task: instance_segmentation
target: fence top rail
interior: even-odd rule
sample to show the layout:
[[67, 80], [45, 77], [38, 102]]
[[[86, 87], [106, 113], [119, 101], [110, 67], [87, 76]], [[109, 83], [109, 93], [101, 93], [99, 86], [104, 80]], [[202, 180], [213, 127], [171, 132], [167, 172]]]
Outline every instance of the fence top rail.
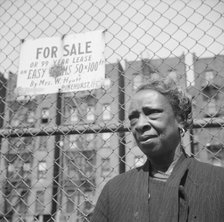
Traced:
[[[20, 137], [41, 136], [47, 136], [52, 135], [50, 136], [59, 135], [81, 134], [98, 133], [112, 133], [129, 132], [130, 130], [129, 126], [124, 124], [113, 124], [105, 126], [106, 125], [101, 125], [97, 124], [99, 125], [84, 125], [80, 126], [74, 125], [64, 125], [52, 127], [30, 128], [8, 128], [10, 129], [4, 128], [0, 129], [0, 138], [15, 137]], [[193, 129], [202, 128], [211, 128], [224, 127], [224, 118], [206, 118], [202, 119], [195, 119], [193, 122]]]
[[127, 125], [126, 127], [122, 124], [114, 124], [106, 126], [105, 125], [101, 125], [101, 127], [98, 123], [98, 125], [84, 125], [80, 126], [74, 125], [64, 125], [52, 127], [32, 128], [20, 128], [0, 129], [0, 138], [15, 137], [20, 137], [41, 136], [47, 136], [52, 135], [50, 136], [59, 135], [82, 134], [99, 133], [103, 133], [126, 132], [130, 130]]

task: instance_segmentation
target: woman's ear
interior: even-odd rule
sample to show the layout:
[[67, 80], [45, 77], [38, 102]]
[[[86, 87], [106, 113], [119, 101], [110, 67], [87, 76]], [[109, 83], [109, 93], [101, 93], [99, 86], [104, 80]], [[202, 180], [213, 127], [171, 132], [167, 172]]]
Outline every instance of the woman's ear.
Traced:
[[183, 122], [178, 122], [178, 126], [179, 132], [181, 136], [181, 137], [185, 137], [184, 136], [186, 132]]
[[179, 132], [182, 138], [183, 136], [184, 138], [184, 136], [186, 132], [187, 131], [183, 128], [179, 128]]
[[177, 116], [177, 121], [179, 132], [182, 138], [184, 136], [186, 132], [183, 122], [180, 117], [178, 118]]

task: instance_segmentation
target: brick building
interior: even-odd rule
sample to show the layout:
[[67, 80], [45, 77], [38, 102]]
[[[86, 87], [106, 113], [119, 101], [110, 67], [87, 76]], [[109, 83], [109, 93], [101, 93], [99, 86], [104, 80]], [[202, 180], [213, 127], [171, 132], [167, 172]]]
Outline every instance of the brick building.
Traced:
[[[5, 111], [6, 89], [7, 84], [7, 80], [1, 72], [0, 75], [0, 128], [2, 129], [4, 121]], [[4, 210], [4, 202], [1, 202], [0, 205], [0, 219], [2, 215]], [[2, 190], [2, 183], [3, 185], [2, 180], [0, 176], [0, 190]], [[0, 199], [3, 199], [3, 194], [4, 193], [0, 192]], [[1, 137], [0, 140], [0, 148], [1, 150], [2, 139]]]
[[[93, 204], [105, 183], [111, 178], [119, 173], [118, 142], [117, 135], [109, 132], [96, 133], [92, 133], [87, 133], [83, 132], [79, 134], [64, 135], [59, 137], [50, 135], [42, 136], [4, 138], [2, 146], [1, 165], [1, 179], [3, 182], [2, 193], [5, 193], [1, 198], [3, 204], [2, 209], [3, 215], [13, 221], [18, 221], [19, 217], [28, 221], [33, 221], [34, 218], [40, 221], [46, 221], [51, 218], [55, 202], [51, 200], [54, 195], [56, 201], [56, 205], [62, 209], [61, 213], [56, 212], [61, 221], [75, 220], [79, 221], [92, 210]], [[54, 94], [29, 97], [16, 97], [15, 91], [16, 85], [16, 75], [10, 73], [7, 88], [4, 129], [27, 129], [31, 130], [55, 127], [58, 113], [60, 112], [61, 126], [68, 127], [76, 126], [78, 130], [84, 127], [91, 129], [103, 127], [112, 127], [118, 123], [118, 92], [117, 81], [121, 66], [118, 64], [111, 64], [106, 66], [106, 79], [102, 88], [97, 90], [79, 92], [75, 93], [66, 93], [62, 95], [61, 99], [59, 112], [56, 111], [58, 107], [58, 96]], [[57, 149], [60, 153], [59, 168], [55, 162], [55, 153]], [[56, 194], [54, 187], [57, 186]]]
[[193, 109], [193, 119], [203, 119], [209, 123], [210, 121], [217, 123], [216, 127], [204, 128], [202, 123], [202, 128], [195, 129], [193, 130], [194, 138], [194, 151], [196, 155], [200, 159], [205, 162], [210, 162], [216, 165], [224, 166], [224, 153], [223, 151], [224, 147], [223, 132], [222, 125], [224, 113], [223, 101], [224, 97], [223, 91], [224, 91], [224, 55], [219, 55], [212, 57], [203, 58], [199, 58], [195, 55], [193, 55], [193, 60], [195, 80], [195, 85], [189, 89], [189, 93], [193, 96], [194, 100]]
[[[31, 221], [40, 212], [45, 218], [51, 213], [51, 204], [52, 182], [54, 154], [54, 137], [43, 138], [32, 136], [34, 137], [14, 137], [4, 138], [2, 144], [1, 166], [2, 172], [1, 176], [4, 182], [4, 192], [5, 196], [4, 203], [4, 215], [8, 217], [11, 221], [15, 221], [19, 218], [24, 218], [28, 221]], [[47, 124], [50, 127], [55, 125], [55, 116], [56, 111], [55, 102], [56, 100], [55, 95], [40, 96], [32, 97], [15, 97], [16, 75], [10, 73], [8, 81], [7, 90], [5, 115], [4, 128], [9, 130], [20, 129], [28, 129], [32, 130], [36, 128], [40, 128]], [[44, 209], [43, 208], [41, 202], [45, 198]], [[44, 191], [47, 195], [43, 195]]]

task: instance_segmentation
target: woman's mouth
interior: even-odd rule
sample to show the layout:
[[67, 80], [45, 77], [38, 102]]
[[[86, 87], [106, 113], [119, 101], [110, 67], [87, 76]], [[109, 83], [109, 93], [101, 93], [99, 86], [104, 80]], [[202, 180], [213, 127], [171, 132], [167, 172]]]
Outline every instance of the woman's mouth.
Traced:
[[155, 135], [150, 135], [146, 136], [140, 136], [138, 140], [140, 141], [138, 142], [144, 143], [156, 137]]

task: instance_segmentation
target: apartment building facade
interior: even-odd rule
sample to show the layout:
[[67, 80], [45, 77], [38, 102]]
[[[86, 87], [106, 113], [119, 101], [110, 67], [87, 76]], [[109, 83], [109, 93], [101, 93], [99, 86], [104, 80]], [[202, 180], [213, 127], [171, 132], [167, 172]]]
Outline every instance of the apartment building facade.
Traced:
[[[118, 167], [119, 163], [118, 152], [118, 140], [116, 134], [108, 131], [96, 132], [92, 129], [92, 133], [83, 132], [76, 134], [72, 134], [60, 136], [60, 140], [55, 139], [58, 138], [50, 134], [42, 136], [22, 137], [12, 137], [3, 139], [1, 161], [1, 180], [3, 181], [2, 194], [2, 214], [11, 221], [25, 220], [28, 221], [48, 221], [52, 216], [52, 209], [55, 203], [57, 205], [55, 217], [61, 221], [83, 221], [83, 218], [93, 209], [93, 203], [96, 199], [105, 183], [111, 178], [119, 173]], [[60, 106], [60, 110], [57, 111], [58, 107], [58, 95], [56, 94], [33, 96], [35, 97], [16, 97], [15, 91], [16, 87], [16, 75], [10, 73], [7, 89], [4, 129], [37, 129], [54, 128], [57, 124], [56, 120], [59, 114], [62, 127], [70, 127], [94, 129], [98, 130], [105, 127], [111, 128], [118, 123], [118, 92], [117, 81], [119, 70], [118, 64], [111, 64], [106, 66], [106, 77], [104, 85], [101, 89], [74, 93], [66, 93], [61, 95]], [[60, 153], [59, 168], [55, 162], [55, 153], [57, 149]], [[57, 186], [57, 191], [55, 194], [55, 186]], [[58, 183], [55, 183], [56, 178]]]
[[[5, 108], [6, 92], [7, 80], [1, 72], [0, 75], [0, 129], [2, 129], [4, 121], [5, 112]], [[0, 218], [2, 217], [3, 213], [2, 213], [4, 210], [4, 203], [0, 203]], [[1, 178], [0, 179], [0, 190], [4, 189], [3, 188], [3, 184]], [[3, 195], [0, 191], [0, 199], [3, 199]], [[2, 139], [1, 137], [0, 140], [0, 148], [1, 150]]]
[[223, 93], [224, 89], [224, 55], [218, 55], [213, 57], [199, 58], [194, 54], [193, 59], [194, 73], [195, 85], [190, 88], [189, 91], [193, 98], [194, 103], [193, 106], [193, 119], [204, 119], [208, 123], [210, 123], [212, 118], [216, 126], [207, 128], [202, 126], [198, 128], [193, 130], [194, 146], [194, 152], [196, 156], [201, 160], [205, 162], [209, 162], [216, 165], [224, 166], [224, 145], [222, 124], [224, 113], [223, 101], [224, 97]]
[[[52, 182], [54, 154], [54, 137], [48, 137], [47, 139], [33, 136], [31, 137], [15, 137], [3, 138], [2, 142], [1, 159], [1, 170], [2, 168], [1, 178], [3, 181], [4, 187], [3, 191], [4, 195], [4, 210], [3, 212], [5, 217], [12, 221], [24, 220], [31, 221], [36, 217], [38, 217], [38, 211], [45, 219], [49, 216], [51, 209]], [[15, 91], [16, 83], [16, 75], [10, 73], [7, 88], [4, 128], [9, 130], [20, 129], [28, 129], [32, 130], [36, 128], [42, 128], [46, 123], [50, 127], [55, 125], [55, 120], [56, 110], [55, 103], [56, 99], [55, 95], [40, 96], [34, 97], [16, 97]], [[45, 199], [44, 208], [43, 205], [43, 199]]]

